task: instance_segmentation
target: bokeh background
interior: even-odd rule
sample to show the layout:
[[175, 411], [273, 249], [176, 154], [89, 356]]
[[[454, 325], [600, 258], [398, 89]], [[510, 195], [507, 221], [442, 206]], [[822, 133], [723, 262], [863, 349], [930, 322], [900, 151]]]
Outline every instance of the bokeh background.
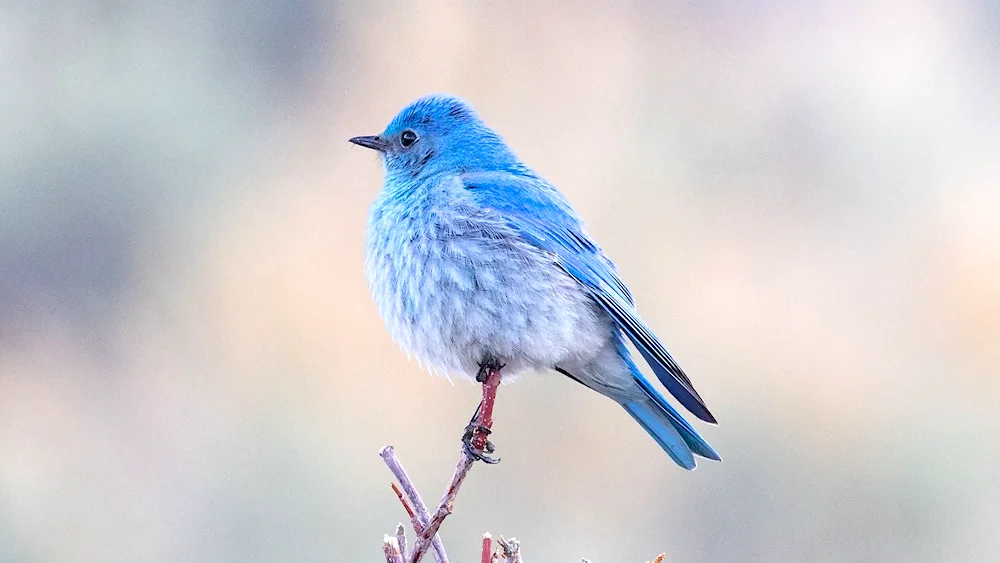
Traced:
[[482, 531], [521, 538], [527, 562], [641, 562], [665, 551], [670, 562], [1000, 561], [1000, 10], [990, 2], [925, 1], [517, 3], [263, 1], [12, 2], [0, 12], [0, 562], [150, 562], [381, 561], [380, 539], [404, 518], [376, 450], [392, 442], [429, 502], [437, 499], [453, 469], [459, 435], [478, 399], [478, 386], [429, 375], [394, 348], [367, 293], [363, 272], [365, 215], [382, 182], [378, 157], [345, 139], [380, 131], [400, 107], [422, 94], [443, 90], [467, 97], [531, 165], [561, 188], [620, 267], [644, 314], [686, 369], [722, 423], [699, 427], [727, 460], [684, 473], [616, 405], [553, 373], [527, 376], [501, 390], [495, 437], [504, 462], [475, 468], [442, 535], [454, 561], [474, 560]]

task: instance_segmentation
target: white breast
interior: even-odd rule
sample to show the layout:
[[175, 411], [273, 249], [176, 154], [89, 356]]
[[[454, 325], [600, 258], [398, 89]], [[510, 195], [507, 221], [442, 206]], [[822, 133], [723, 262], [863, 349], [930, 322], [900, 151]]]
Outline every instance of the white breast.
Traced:
[[367, 233], [366, 270], [371, 291], [389, 331], [404, 351], [441, 372], [474, 376], [482, 359], [491, 355], [506, 364], [505, 373], [548, 368], [565, 361], [588, 361], [610, 336], [610, 320], [586, 294], [582, 287], [556, 264], [551, 256], [524, 242], [494, 211], [477, 207], [456, 181], [446, 180], [422, 190], [382, 192], [371, 209]]

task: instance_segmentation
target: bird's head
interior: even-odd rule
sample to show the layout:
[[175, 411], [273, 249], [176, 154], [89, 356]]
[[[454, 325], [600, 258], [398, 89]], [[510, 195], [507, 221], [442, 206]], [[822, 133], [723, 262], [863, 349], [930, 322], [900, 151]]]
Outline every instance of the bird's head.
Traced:
[[502, 138], [486, 125], [470, 105], [457, 97], [441, 94], [419, 98], [397, 114], [381, 134], [351, 138], [349, 142], [379, 151], [382, 155], [387, 177], [420, 178], [443, 172], [459, 173], [471, 171], [508, 170], [521, 165], [506, 145]]

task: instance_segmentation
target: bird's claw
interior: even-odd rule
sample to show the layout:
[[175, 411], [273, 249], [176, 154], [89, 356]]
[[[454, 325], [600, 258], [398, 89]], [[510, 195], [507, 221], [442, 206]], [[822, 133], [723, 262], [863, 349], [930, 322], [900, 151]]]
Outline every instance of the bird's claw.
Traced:
[[470, 423], [466, 428], [462, 438], [463, 449], [465, 453], [475, 460], [483, 461], [488, 464], [497, 464], [501, 459], [489, 456], [495, 451], [495, 446], [488, 440], [486, 440], [483, 449], [478, 449], [473, 443], [476, 436], [479, 434], [489, 435], [491, 430], [481, 425]]

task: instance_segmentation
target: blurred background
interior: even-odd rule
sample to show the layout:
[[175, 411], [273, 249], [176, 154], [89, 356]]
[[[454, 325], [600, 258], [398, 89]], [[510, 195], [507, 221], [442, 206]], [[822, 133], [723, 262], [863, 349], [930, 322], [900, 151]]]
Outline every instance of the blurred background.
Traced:
[[460, 434], [479, 398], [476, 384], [429, 375], [395, 349], [368, 295], [362, 267], [366, 213], [383, 180], [377, 155], [347, 143], [349, 136], [377, 133], [408, 101], [431, 92], [448, 91], [468, 98], [528, 163], [558, 186], [588, 221], [591, 233], [617, 261], [645, 316], [688, 372], [722, 424], [698, 427], [726, 459], [685, 473], [616, 405], [554, 373], [530, 375], [500, 390], [494, 439], [504, 462], [474, 469], [442, 534], [453, 561], [473, 560], [483, 531], [521, 538], [526, 562], [641, 562], [665, 551], [670, 562], [1000, 561], [1000, 32], [1000, 9], [988, 2], [722, 2], [516, 3], [255, 1], [13, 2], [0, 11], [0, 562], [382, 561], [381, 538], [404, 518], [376, 451], [391, 442], [429, 502], [436, 502], [454, 468]]

